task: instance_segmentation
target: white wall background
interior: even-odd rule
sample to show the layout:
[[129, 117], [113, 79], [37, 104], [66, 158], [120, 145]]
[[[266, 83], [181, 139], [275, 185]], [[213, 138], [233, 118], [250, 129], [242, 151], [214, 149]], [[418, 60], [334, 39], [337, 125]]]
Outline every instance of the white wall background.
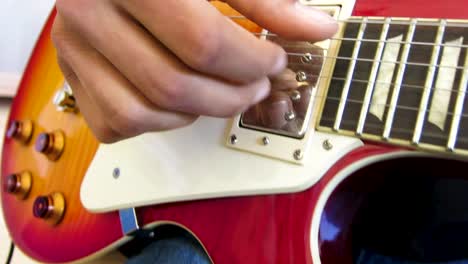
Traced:
[[0, 96], [11, 96], [16, 90], [16, 86], [20, 78], [36, 40], [55, 2], [54, 0], [0, 0]]

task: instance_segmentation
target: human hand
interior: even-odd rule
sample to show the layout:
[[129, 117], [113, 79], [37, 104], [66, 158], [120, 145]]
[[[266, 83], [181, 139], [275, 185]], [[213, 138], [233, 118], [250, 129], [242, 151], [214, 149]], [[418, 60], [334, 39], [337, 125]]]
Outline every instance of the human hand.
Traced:
[[[219, 117], [228, 117], [236, 115], [264, 99], [270, 93], [270, 83], [268, 77], [281, 73], [287, 65], [286, 54], [281, 47], [268, 41], [259, 39], [219, 13], [208, 1], [198, 0], [56, 0], [57, 15], [54, 25], [52, 37], [57, 50], [59, 63], [65, 76], [73, 91], [82, 112], [89, 126], [100, 141], [109, 143], [150, 131], [161, 131], [188, 125], [200, 115]], [[228, 4], [259, 25], [288, 39], [316, 41], [330, 37], [337, 29], [336, 23], [327, 15], [315, 9], [302, 6], [294, 0], [225, 0]]]

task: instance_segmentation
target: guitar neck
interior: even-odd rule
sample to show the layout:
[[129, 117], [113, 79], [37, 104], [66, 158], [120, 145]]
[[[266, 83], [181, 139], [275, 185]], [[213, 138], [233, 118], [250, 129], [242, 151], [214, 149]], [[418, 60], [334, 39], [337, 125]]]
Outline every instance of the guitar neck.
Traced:
[[446, 20], [352, 17], [343, 24], [343, 36], [335, 40], [340, 42], [338, 54], [329, 54], [328, 58], [335, 60], [335, 66], [330, 77], [323, 76], [329, 83], [327, 91], [322, 103], [317, 128], [321, 131], [357, 136], [368, 140], [381, 141], [424, 149], [468, 155], [468, 99], [466, 93], [468, 82], [468, 23], [464, 21]]

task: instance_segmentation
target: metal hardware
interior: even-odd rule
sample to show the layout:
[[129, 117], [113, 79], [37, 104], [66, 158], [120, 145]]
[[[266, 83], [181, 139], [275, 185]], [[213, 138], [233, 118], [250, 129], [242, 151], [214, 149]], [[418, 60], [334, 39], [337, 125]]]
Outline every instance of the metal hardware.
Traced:
[[263, 137], [262, 140], [263, 145], [268, 145], [270, 143], [270, 139], [267, 137]]
[[311, 63], [313, 59], [313, 58], [312, 54], [308, 53], [305, 53], [307, 54], [303, 54], [305, 55], [301, 57], [301, 61], [304, 63]]
[[233, 146], [234, 145], [238, 142], [238, 139], [236, 135], [234, 134], [230, 136], [230, 142]]
[[295, 113], [293, 112], [295, 111], [289, 111], [285, 113], [284, 117], [286, 121], [291, 121], [295, 119], [296, 117]]
[[74, 97], [71, 88], [67, 85], [69, 84], [65, 83], [63, 88], [57, 91], [53, 99], [53, 104], [56, 106], [57, 110], [65, 112], [76, 112], [77, 110], [76, 101]]
[[300, 71], [296, 73], [296, 80], [299, 82], [303, 82], [307, 80], [307, 76], [305, 72], [301, 71]]
[[119, 210], [119, 216], [121, 227], [122, 232], [124, 235], [136, 238], [154, 238], [156, 235], [153, 229], [146, 229], [140, 228], [136, 214], [135, 208], [126, 208], [128, 209], [123, 209]]
[[123, 209], [119, 210], [119, 215], [121, 226], [122, 233], [128, 236], [132, 236], [136, 234], [136, 232], [140, 230], [135, 210], [135, 208], [129, 208], [127, 209]]
[[114, 179], [118, 179], [120, 176], [120, 170], [117, 166], [116, 169], [115, 167], [112, 173], [112, 175]]
[[328, 151], [332, 149], [333, 147], [333, 146], [330, 140], [326, 139], [327, 140], [324, 140], [322, 145], [324, 149]]
[[294, 151], [293, 156], [295, 160], [302, 160], [303, 156], [303, 154], [302, 150], [298, 149]]
[[295, 101], [299, 101], [301, 98], [301, 93], [299, 91], [295, 90], [291, 92], [290, 95], [291, 100]]

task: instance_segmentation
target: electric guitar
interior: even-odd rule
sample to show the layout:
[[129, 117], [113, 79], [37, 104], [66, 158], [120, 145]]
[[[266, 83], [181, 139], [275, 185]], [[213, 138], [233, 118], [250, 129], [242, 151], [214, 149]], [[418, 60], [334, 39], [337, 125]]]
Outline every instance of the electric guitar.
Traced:
[[[285, 79], [278, 81], [284, 86], [281, 94], [276, 93], [244, 114], [229, 120], [203, 117], [189, 127], [167, 132], [146, 134], [111, 145], [99, 144], [88, 128], [58, 66], [50, 35], [54, 14], [48, 20], [33, 52], [12, 106], [3, 148], [1, 202], [6, 223], [15, 244], [36, 261], [55, 263], [83, 261], [115, 249], [137, 237], [152, 236], [159, 226], [175, 225], [191, 233], [201, 244], [214, 263], [358, 263], [366, 249], [388, 256], [430, 261], [465, 257], [456, 238], [437, 245], [437, 239], [423, 239], [424, 230], [431, 228], [457, 234], [446, 226], [440, 230], [441, 223], [455, 223], [463, 232], [463, 212], [467, 211], [464, 191], [467, 186], [468, 120], [466, 91], [468, 84], [468, 20], [467, 6], [465, 0], [356, 0], [310, 0], [303, 4], [316, 6], [332, 14], [340, 23], [339, 32], [331, 39], [317, 43], [287, 41], [260, 28], [223, 4], [214, 3], [226, 16], [260, 37], [278, 43], [288, 52], [289, 62]], [[419, 254], [410, 254], [408, 248], [419, 248]], [[438, 250], [425, 250], [428, 242]]]

